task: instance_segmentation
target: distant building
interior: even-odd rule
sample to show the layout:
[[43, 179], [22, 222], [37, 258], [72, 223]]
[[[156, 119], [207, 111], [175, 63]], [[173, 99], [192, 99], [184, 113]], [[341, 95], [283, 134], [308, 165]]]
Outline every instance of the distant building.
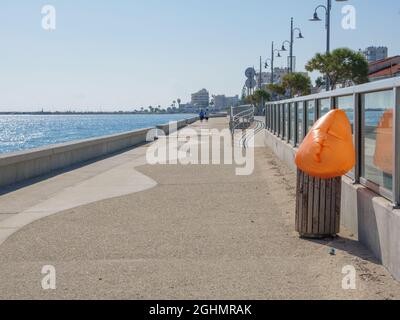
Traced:
[[364, 52], [363, 52], [368, 62], [370, 63], [374, 62], [388, 58], [388, 48], [383, 46], [377, 47], [372, 46], [367, 48], [366, 48]]
[[231, 97], [227, 97], [226, 100], [226, 105], [227, 107], [238, 106], [240, 104], [240, 100], [238, 95]]
[[389, 78], [393, 77], [400, 76], [400, 56], [395, 56], [389, 58], [370, 63], [369, 66], [369, 73], [368, 78], [369, 76], [370, 81], [375, 81], [387, 78]]
[[[261, 75], [261, 87], [265, 86], [265, 85], [270, 83], [271, 79], [271, 73], [267, 72], [262, 72]], [[261, 73], [257, 72], [255, 77], [257, 84], [256, 88], [259, 88], [260, 86], [260, 74]]]
[[[285, 74], [289, 73], [289, 69], [287, 68], [281, 68], [277, 67], [275, 68], [274, 69], [274, 83], [279, 83], [283, 80], [282, 79]], [[269, 84], [273, 82], [271, 80], [272, 76], [272, 72], [262, 72], [261, 75], [261, 87], [264, 87]], [[259, 85], [260, 78], [259, 75], [259, 71], [256, 75], [257, 87], [258, 89]]]
[[209, 92], [205, 89], [203, 89], [198, 92], [192, 94], [191, 97], [191, 104], [197, 107], [201, 108], [205, 108], [209, 106], [210, 99]]
[[192, 113], [197, 114], [200, 110], [200, 108], [199, 107], [194, 105], [190, 103], [185, 103], [187, 104], [181, 104], [180, 106], [181, 110], [185, 113]]
[[227, 97], [224, 95], [215, 95], [217, 96], [213, 96], [214, 103], [214, 107], [215, 111], [222, 111], [229, 107], [233, 107], [238, 106], [240, 102], [239, 97], [238, 95], [237, 95], [233, 97]]

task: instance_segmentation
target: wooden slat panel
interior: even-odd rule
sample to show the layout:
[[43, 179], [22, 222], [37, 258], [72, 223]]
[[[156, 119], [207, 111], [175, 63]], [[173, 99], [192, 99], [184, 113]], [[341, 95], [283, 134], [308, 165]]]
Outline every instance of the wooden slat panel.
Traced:
[[340, 230], [341, 178], [326, 180], [312, 177], [304, 173], [299, 170], [297, 180], [296, 222], [296, 231], [303, 235], [318, 236], [325, 236], [337, 234]]
[[300, 186], [300, 181], [301, 177], [300, 172], [301, 171], [297, 170], [296, 191], [296, 200], [295, 217], [295, 230], [298, 231], [298, 224], [300, 219], [299, 215], [300, 213], [299, 206], [300, 200], [299, 202]]
[[297, 185], [297, 194], [296, 213], [296, 231], [300, 232], [301, 230], [301, 224], [303, 213], [302, 215], [303, 209], [303, 190], [304, 174], [302, 171], [298, 170]]
[[307, 222], [307, 232], [308, 234], [312, 234], [313, 220], [313, 216], [314, 192], [314, 178], [310, 176], [309, 179], [308, 197], [308, 201]]
[[326, 234], [330, 228], [331, 217], [331, 198], [332, 184], [332, 180], [327, 180], [326, 183], [326, 194], [325, 201], [326, 199], [325, 208], [325, 219], [324, 234]]
[[320, 200], [319, 215], [320, 215], [319, 222], [318, 234], [322, 234], [324, 233], [325, 223], [325, 215], [326, 191], [326, 182], [328, 182], [324, 179], [321, 180], [320, 195]]
[[308, 218], [307, 220], [308, 204], [308, 196], [309, 176], [305, 174], [304, 173], [303, 179], [304, 177], [304, 181], [302, 199], [303, 204], [302, 217], [303, 221], [301, 222], [302, 226], [301, 228], [302, 232], [300, 233], [307, 233], [307, 226]]
[[300, 217], [299, 226], [299, 230], [304, 230], [303, 227], [302, 223], [303, 223], [305, 215], [304, 201], [305, 197], [304, 192], [305, 194], [305, 187], [306, 177], [305, 173], [302, 172], [301, 174], [301, 178], [300, 183], [301, 183], [300, 188], [300, 193], [301, 191], [300, 198], [300, 202], [299, 206], [300, 214], [299, 219]]
[[319, 224], [319, 214], [320, 194], [320, 187], [321, 179], [318, 178], [314, 178], [314, 192], [313, 196], [314, 200], [313, 207], [313, 220], [312, 233], [314, 234], [318, 234]]
[[336, 219], [336, 194], [337, 186], [336, 179], [332, 179], [332, 189], [330, 199], [331, 197], [331, 211], [330, 209], [331, 214], [330, 215], [331, 219], [329, 229], [329, 233], [335, 233]]
[[340, 214], [341, 216], [341, 198], [342, 184], [342, 180], [341, 178], [337, 178], [337, 182], [336, 199], [336, 207], [335, 211], [336, 219], [335, 232], [338, 233], [340, 232], [340, 227], [341, 219]]

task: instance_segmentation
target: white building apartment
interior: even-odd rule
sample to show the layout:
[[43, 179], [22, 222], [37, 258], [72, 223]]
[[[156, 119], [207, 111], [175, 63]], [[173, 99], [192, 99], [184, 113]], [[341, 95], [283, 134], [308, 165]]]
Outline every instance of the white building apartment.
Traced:
[[[287, 68], [283, 68], [278, 67], [274, 68], [274, 83], [280, 83], [284, 75], [288, 73], [289, 71], [289, 69]], [[266, 85], [270, 84], [271, 82], [272, 73], [270, 72], [262, 72], [261, 75], [261, 86], [263, 87]], [[260, 76], [259, 78], [259, 73], [256, 74], [257, 87], [259, 87], [259, 82]]]
[[383, 46], [377, 47], [372, 46], [367, 48], [366, 48], [364, 52], [363, 52], [365, 56], [369, 63], [375, 62], [381, 60], [388, 58], [388, 48]]
[[191, 104], [197, 107], [201, 108], [205, 108], [209, 106], [210, 98], [209, 92], [205, 89], [203, 89], [198, 92], [192, 94], [191, 97]]
[[214, 103], [214, 107], [215, 111], [223, 111], [227, 108], [232, 107], [239, 105], [239, 97], [238, 95], [231, 97], [227, 97], [224, 95], [217, 95], [213, 96]]

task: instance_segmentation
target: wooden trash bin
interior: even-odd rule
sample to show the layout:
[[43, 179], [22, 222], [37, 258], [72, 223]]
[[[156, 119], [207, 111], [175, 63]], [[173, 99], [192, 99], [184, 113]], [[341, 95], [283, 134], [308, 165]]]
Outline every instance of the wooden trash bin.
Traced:
[[340, 231], [341, 192], [341, 177], [326, 180], [310, 176], [298, 169], [297, 180], [296, 220], [296, 230], [303, 238], [323, 238], [336, 236]]

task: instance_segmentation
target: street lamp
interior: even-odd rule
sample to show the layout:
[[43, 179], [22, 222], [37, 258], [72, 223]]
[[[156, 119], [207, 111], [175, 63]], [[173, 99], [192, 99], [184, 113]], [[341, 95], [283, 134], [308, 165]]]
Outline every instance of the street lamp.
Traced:
[[286, 43], [289, 44], [290, 51], [289, 56], [290, 61], [289, 64], [289, 72], [292, 73], [293, 73], [294, 69], [293, 64], [293, 60], [294, 56], [293, 56], [294, 36], [296, 31], [298, 32], [298, 36], [295, 38], [300, 39], [304, 39], [304, 37], [300, 28], [294, 28], [294, 21], [292, 16], [291, 21], [291, 31], [290, 40], [291, 41], [287, 40], [282, 43], [282, 47], [281, 51], [287, 51], [286, 47], [285, 46]]
[[[267, 58], [265, 64], [265, 69], [269, 68], [268, 61], [269, 60], [271, 64], [271, 84], [275, 83], [274, 82], [274, 63], [275, 57], [280, 58], [281, 58], [280, 50], [274, 48], [274, 42], [272, 42], [271, 57], [272, 58]], [[276, 53], [276, 57], [275, 55]]]
[[[327, 5], [320, 5], [315, 8], [313, 16], [310, 20], [310, 21], [315, 22], [319, 22], [323, 20], [318, 16], [318, 9], [324, 8], [323, 9], [325, 10], [326, 18], [326, 22], [325, 26], [327, 31], [326, 48], [326, 52], [329, 53], [330, 51], [330, 32], [331, 24], [330, 22], [331, 18], [332, 0], [327, 0]], [[326, 77], [326, 90], [328, 91], [330, 90], [330, 86], [329, 79], [330, 78]], [[347, 0], [334, 0], [337, 2], [345, 2], [349, 0]]]
[[267, 69], [268, 69], [269, 66], [268, 61], [271, 63], [272, 63], [272, 59], [268, 58], [265, 60], [265, 63], [264, 68]]
[[289, 40], [285, 40], [282, 44], [282, 46], [281, 51], [285, 51], [283, 52], [287, 51], [286, 47], [285, 46], [286, 43], [289, 44], [290, 47], [290, 41]]

